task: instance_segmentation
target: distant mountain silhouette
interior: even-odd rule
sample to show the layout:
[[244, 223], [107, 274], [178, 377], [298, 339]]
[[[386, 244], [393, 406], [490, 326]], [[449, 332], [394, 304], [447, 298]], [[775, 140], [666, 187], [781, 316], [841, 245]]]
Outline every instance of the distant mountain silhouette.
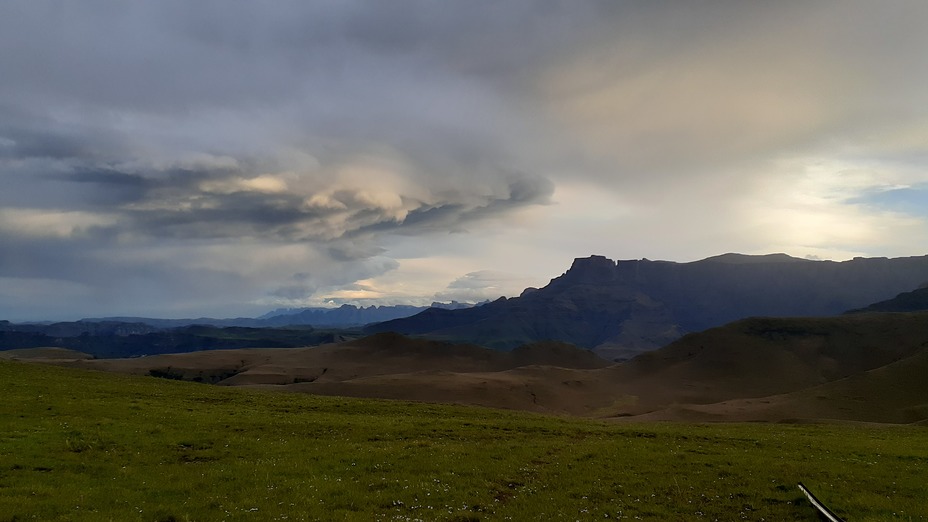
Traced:
[[[93, 331], [87, 323], [130, 323], [147, 325], [159, 329], [179, 328], [195, 325], [206, 325], [218, 327], [237, 327], [260, 328], [305, 325], [317, 327], [353, 327], [411, 316], [430, 308], [422, 306], [400, 305], [360, 307], [346, 304], [336, 308], [309, 307], [305, 308], [283, 308], [274, 310], [255, 318], [210, 318], [206, 317], [177, 319], [167, 319], [123, 316], [85, 319], [70, 324], [88, 331]], [[449, 309], [459, 309], [468, 308], [475, 305], [453, 301], [449, 303], [432, 303], [431, 307]]]
[[576, 259], [570, 269], [541, 289], [530, 289], [517, 298], [501, 299], [477, 308], [461, 310], [430, 309], [413, 316], [369, 326], [367, 332], [389, 331], [455, 341], [474, 343], [505, 350], [525, 343], [543, 340], [556, 340], [595, 350], [605, 357], [620, 360], [667, 344], [688, 332], [696, 332], [750, 316], [785, 317], [831, 316], [878, 301], [928, 282], [928, 256], [901, 258], [856, 258], [846, 262], [814, 261], [777, 254], [758, 256], [726, 254], [688, 263], [643, 260], [613, 261], [600, 255]]
[[[338, 308], [314, 308], [273, 312], [261, 318], [214, 319], [210, 318], [182, 319], [161, 319], [138, 317], [114, 317], [66, 322], [19, 324], [0, 319], [0, 350], [48, 347], [68, 348], [82, 351], [97, 357], [124, 357], [220, 349], [231, 349], [253, 347], [300, 347], [340, 341], [358, 337], [358, 326], [374, 322], [409, 316], [427, 308], [401, 305], [360, 307], [344, 305]], [[468, 304], [453, 302], [448, 304], [436, 303], [432, 305], [456, 309], [474, 306]]]
[[[367, 307], [344, 304], [337, 308], [322, 307], [279, 308], [254, 318], [259, 321], [268, 320], [276, 321], [282, 318], [292, 318], [296, 316], [319, 318], [326, 322], [321, 322], [319, 326], [341, 326], [348, 325], [355, 326], [410, 316], [430, 308], [457, 309], [469, 308], [476, 305], [452, 300], [448, 303], [433, 302], [428, 306], [396, 305], [372, 305]], [[346, 321], [356, 321], [360, 319], [365, 322], [348, 324]]]
[[291, 313], [285, 313], [269, 316], [264, 316], [260, 321], [261, 326], [307, 325], [332, 327], [357, 326], [411, 316], [426, 309], [426, 307], [404, 305], [359, 307], [346, 304], [336, 308], [311, 308], [299, 309]]

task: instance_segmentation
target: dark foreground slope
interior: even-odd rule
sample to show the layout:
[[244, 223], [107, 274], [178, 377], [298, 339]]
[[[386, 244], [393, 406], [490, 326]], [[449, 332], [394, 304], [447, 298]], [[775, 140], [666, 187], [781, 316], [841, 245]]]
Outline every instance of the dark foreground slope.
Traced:
[[845, 262], [811, 261], [782, 255], [750, 256], [728, 254], [690, 263], [637, 260], [614, 262], [599, 255], [576, 260], [567, 272], [540, 289], [527, 291], [517, 298], [503, 299], [468, 310], [429, 310], [408, 318], [368, 326], [368, 332], [390, 331], [479, 344], [504, 350], [536, 340], [554, 339], [597, 350], [613, 359], [625, 359], [635, 354], [663, 346], [687, 332], [699, 331], [750, 316], [794, 317], [834, 315], [884, 299], [928, 282], [928, 257], [857, 259]]

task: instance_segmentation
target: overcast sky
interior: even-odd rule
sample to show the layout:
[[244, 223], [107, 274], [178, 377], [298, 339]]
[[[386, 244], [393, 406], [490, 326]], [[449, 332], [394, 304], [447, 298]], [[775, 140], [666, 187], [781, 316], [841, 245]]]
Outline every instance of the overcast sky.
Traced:
[[601, 254], [616, 259], [642, 258], [690, 261], [726, 252], [773, 253], [841, 260], [857, 256], [908, 256], [928, 253], [928, 3], [896, 1], [747, 2], [495, 1], [67, 1], [11, 0], [0, 3], [0, 319], [29, 320], [133, 314], [160, 317], [253, 316], [276, 307], [350, 303], [367, 305], [495, 298], [545, 284], [568, 268], [573, 258]]

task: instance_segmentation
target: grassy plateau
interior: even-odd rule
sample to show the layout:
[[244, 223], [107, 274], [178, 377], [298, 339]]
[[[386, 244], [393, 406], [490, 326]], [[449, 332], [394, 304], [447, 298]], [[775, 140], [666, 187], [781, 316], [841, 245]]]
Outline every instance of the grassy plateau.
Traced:
[[327, 397], [230, 388], [4, 361], [0, 363], [0, 521], [42, 520], [145, 521], [227, 520], [701, 520], [815, 520], [814, 512], [795, 485], [801, 480], [840, 516], [853, 520], [928, 520], [928, 428], [876, 425], [712, 424], [614, 424], [470, 407]]

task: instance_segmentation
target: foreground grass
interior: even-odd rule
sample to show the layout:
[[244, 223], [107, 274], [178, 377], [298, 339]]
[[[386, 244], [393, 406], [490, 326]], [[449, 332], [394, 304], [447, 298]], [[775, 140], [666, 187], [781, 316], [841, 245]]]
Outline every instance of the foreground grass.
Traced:
[[795, 485], [802, 480], [839, 514], [856, 520], [928, 520], [928, 428], [770, 425], [614, 425], [476, 408], [332, 398], [242, 390], [0, 361], [0, 521], [19, 520], [504, 520], [646, 519], [655, 520], [814, 520], [814, 514]]

